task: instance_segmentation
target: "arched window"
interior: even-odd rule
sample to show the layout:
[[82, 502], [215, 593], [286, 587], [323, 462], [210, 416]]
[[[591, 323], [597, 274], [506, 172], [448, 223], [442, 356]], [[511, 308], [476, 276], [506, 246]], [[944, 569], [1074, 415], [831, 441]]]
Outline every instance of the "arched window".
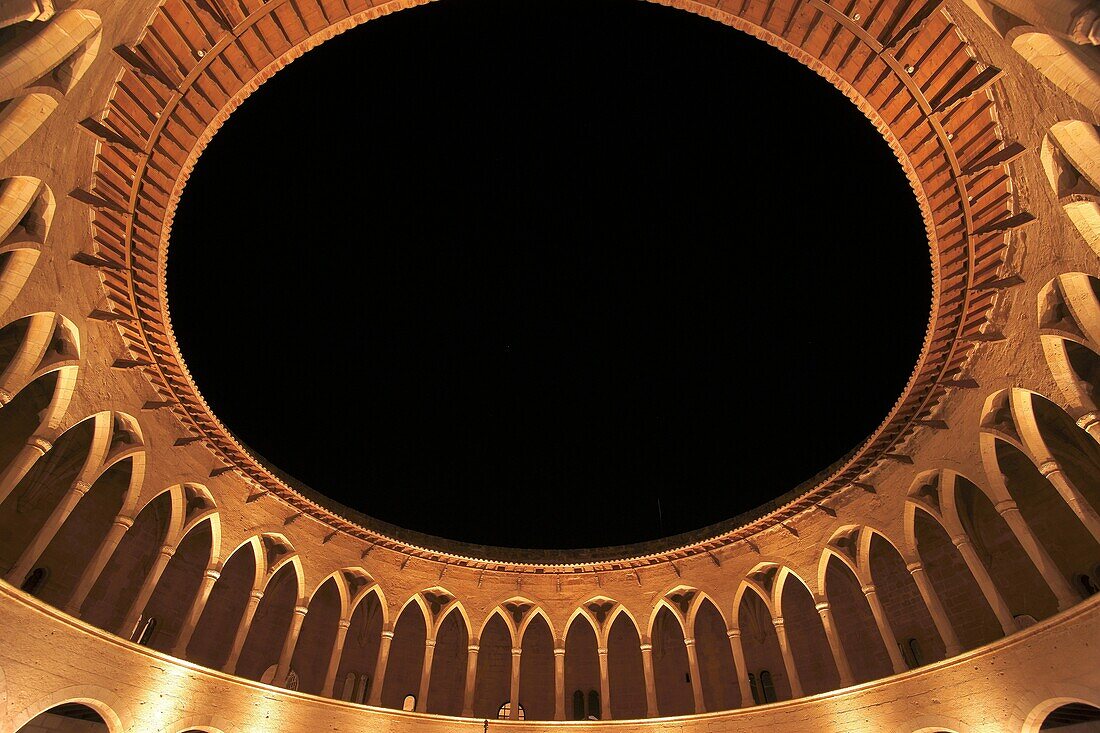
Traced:
[[910, 657], [914, 667], [918, 667], [924, 665], [923, 657], [917, 639], [913, 638], [910, 638], [907, 643]]
[[365, 704], [370, 688], [370, 678], [364, 674], [359, 676], [355, 687], [353, 701], [360, 704]]
[[149, 617], [139, 624], [138, 630], [133, 639], [139, 645], [149, 646], [151, 639], [156, 627], [157, 622], [155, 617]]
[[416, 697], [411, 694], [405, 696], [402, 707], [402, 711], [414, 711], [416, 707]]
[[767, 670], [762, 670], [759, 675], [762, 694], [764, 702], [768, 703], [777, 701], [776, 695], [771, 673]]
[[595, 690], [590, 690], [588, 696], [587, 719], [601, 719], [601, 715], [600, 698], [599, 693]]
[[345, 701], [358, 702], [356, 699], [356, 675], [353, 673], [348, 673], [346, 676], [344, 681], [340, 698]]
[[41, 567], [36, 567], [28, 574], [21, 585], [20, 589], [25, 592], [31, 595], [35, 595], [43, 586], [49, 575], [49, 568]]
[[759, 705], [762, 702], [757, 684], [756, 677], [753, 673], [749, 673], [748, 678], [751, 692], [754, 703]]
[[1082, 593], [1083, 597], [1087, 598], [1095, 594], [1100, 591], [1089, 576], [1083, 573], [1076, 575], [1075, 579]]
[[585, 716], [585, 704], [584, 693], [580, 690], [576, 690], [573, 694], [573, 720], [584, 720]]
[[288, 674], [285, 686], [286, 689], [291, 690], [298, 690], [300, 681], [297, 671], [291, 670]]
[[[498, 709], [498, 719], [505, 720], [510, 718], [511, 710], [511, 702], [507, 701]], [[525, 720], [525, 711], [522, 705], [518, 705], [518, 709], [517, 720]]]

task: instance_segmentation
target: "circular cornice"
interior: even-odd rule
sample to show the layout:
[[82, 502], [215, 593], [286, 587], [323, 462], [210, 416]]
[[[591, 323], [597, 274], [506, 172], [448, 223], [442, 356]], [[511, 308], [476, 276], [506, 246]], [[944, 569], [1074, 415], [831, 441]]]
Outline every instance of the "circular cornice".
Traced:
[[907, 174], [921, 209], [930, 242], [934, 284], [931, 317], [920, 357], [905, 390], [885, 420], [865, 442], [817, 476], [754, 511], [687, 534], [629, 546], [563, 551], [485, 547], [437, 538], [390, 525], [342, 506], [283, 474], [241, 443], [213, 414], [191, 378], [172, 332], [165, 289], [165, 267], [173, 212], [190, 171], [208, 141], [237, 106], [274, 73], [312, 47], [360, 23], [418, 3], [397, 1], [372, 7], [348, 0], [342, 17], [327, 17], [318, 8], [277, 0], [259, 6], [245, 17], [239, 5], [215, 0], [169, 0], [156, 11], [136, 45], [114, 49], [124, 62], [100, 121], [104, 129], [94, 162], [92, 191], [84, 198], [93, 208], [94, 253], [87, 260], [99, 268], [111, 315], [130, 352], [114, 366], [141, 369], [157, 393], [156, 407], [172, 410], [182, 429], [176, 445], [204, 444], [211, 454], [211, 476], [234, 471], [250, 485], [251, 499], [267, 494], [369, 544], [447, 562], [546, 567], [550, 571], [600, 565], [626, 568], [706, 553], [789, 519], [842, 489], [875, 491], [869, 475], [884, 461], [912, 463], [904, 448], [914, 432], [945, 427], [936, 412], [947, 390], [972, 386], [963, 371], [977, 343], [999, 338], [986, 319], [1003, 284], [998, 278], [1009, 235], [1028, 215], [1015, 213], [1012, 183], [1005, 167], [1013, 152], [1001, 140], [993, 90], [1000, 71], [978, 60], [948, 16], [934, 2], [896, 11], [896, 2], [886, 0], [866, 17], [845, 14], [822, 0], [798, 0], [789, 8], [776, 3], [741, 3], [738, 11], [685, 1], [670, 4], [754, 35], [811, 68], [848, 96], [884, 136]]

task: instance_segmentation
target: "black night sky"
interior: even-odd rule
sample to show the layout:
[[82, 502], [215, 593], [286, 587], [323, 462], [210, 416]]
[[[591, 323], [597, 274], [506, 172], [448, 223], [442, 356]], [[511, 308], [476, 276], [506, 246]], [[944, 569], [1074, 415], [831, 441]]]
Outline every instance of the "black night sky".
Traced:
[[313, 50], [268, 81], [233, 115], [199, 160], [175, 217], [168, 270], [171, 317], [183, 354], [202, 393], [227, 427], [274, 464], [324, 494], [380, 519], [453, 539], [522, 547], [587, 547], [639, 541], [693, 529], [736, 515], [793, 488], [865, 439], [888, 413], [913, 369], [927, 323], [931, 291], [928, 247], [913, 194], [887, 145], [852, 104], [811, 71], [748, 35], [687, 13], [634, 0], [445, 0], [367, 23]]

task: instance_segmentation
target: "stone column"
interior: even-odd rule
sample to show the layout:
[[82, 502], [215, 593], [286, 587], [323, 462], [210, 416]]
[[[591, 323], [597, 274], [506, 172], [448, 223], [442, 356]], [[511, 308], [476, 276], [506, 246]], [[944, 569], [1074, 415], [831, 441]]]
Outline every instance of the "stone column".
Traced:
[[1100, 541], [1100, 516], [1069, 478], [1054, 459], [1043, 462], [1039, 467], [1040, 472], [1056, 489], [1063, 499], [1088, 530], [1095, 540]]
[[747, 707], [755, 704], [748, 679], [748, 672], [741, 639], [741, 633], [739, 628], [734, 628], [727, 632], [735, 665], [741, 699], [741, 707]]
[[332, 648], [321, 695], [325, 697], [333, 697], [336, 680], [348, 631], [350, 627], [350, 620], [342, 617], [338, 622], [336, 636], [333, 643]]
[[219, 571], [208, 568], [205, 572], [196, 595], [187, 614], [172, 650], [173, 657], [186, 658], [186, 650], [214, 586], [220, 575]]
[[953, 657], [960, 653], [961, 646], [943, 607], [939, 597], [929, 579], [922, 563], [917, 562], [907, 564], [907, 569], [913, 578], [944, 644], [947, 657]]
[[652, 644], [648, 642], [643, 642], [640, 646], [642, 656], [643, 666], [646, 688], [647, 710], [647, 717], [658, 717], [659, 711], [655, 687], [655, 677], [653, 668], [652, 653]]
[[890, 659], [894, 673], [902, 673], [908, 669], [898, 647], [894, 633], [886, 617], [885, 612], [877, 596], [876, 587], [872, 584], [868, 584], [861, 587], [869, 605], [883, 642]]
[[839, 638], [831, 611], [830, 604], [826, 601], [816, 603], [815, 607], [819, 614], [826, 637], [839, 675], [841, 687], [848, 687], [854, 685], [854, 678], [845, 652]]
[[7, 575], [8, 582], [17, 587], [21, 586], [23, 581], [35, 565], [56, 534], [79, 502], [90, 489], [90, 485], [82, 480], [76, 480], [69, 489], [30, 543], [25, 548], [14, 566]]
[[11, 461], [0, 476], [0, 502], [4, 501], [18, 485], [37, 461], [53, 448], [51, 441], [39, 436], [32, 436]]
[[296, 605], [293, 610], [290, 626], [281, 648], [273, 684], [285, 688], [291, 669], [292, 660], [300, 632], [309, 609], [307, 606]]
[[998, 620], [1006, 637], [1015, 632], [1016, 628], [1013, 615], [992, 579], [987, 569], [978, 556], [968, 536], [964, 533], [952, 538], [952, 542], [957, 548]]
[[416, 704], [416, 711], [421, 712], [427, 712], [427, 702], [430, 686], [433, 659], [436, 643], [435, 639], [430, 639], [426, 638], [423, 658], [421, 678], [420, 680]]
[[129, 638], [130, 634], [137, 624], [163, 573], [175, 552], [175, 548], [169, 545], [162, 545], [159, 550], [152, 566], [147, 574], [139, 591], [131, 603], [117, 631], [119, 635]]
[[554, 647], [554, 653], [555, 675], [555, 709], [554, 720], [565, 720], [565, 649], [562, 647]]
[[390, 647], [394, 636], [394, 631], [384, 629], [381, 633], [381, 638], [377, 661], [368, 704], [376, 707], [380, 706], [383, 685], [387, 666]]
[[604, 720], [612, 720], [611, 707], [611, 699], [609, 679], [608, 654], [608, 650], [605, 646], [597, 648], [600, 673], [601, 711], [600, 719]]
[[233, 675], [253, 619], [259, 604], [263, 596], [263, 591], [253, 590], [250, 594], [246, 607], [239, 622], [230, 653], [221, 670]]
[[473, 709], [479, 648], [478, 644], [475, 643], [468, 646], [467, 666], [466, 673], [462, 717], [473, 717]]
[[65, 607], [66, 612], [74, 616], [78, 616], [84, 602], [109, 560], [116, 550], [123, 537], [133, 524], [135, 519], [119, 515], [115, 519], [102, 542], [83, 571]]
[[691, 637], [684, 637], [683, 641], [687, 652], [695, 712], [700, 713], [706, 712], [705, 701], [701, 684], [698, 661], [697, 651], [695, 645], [695, 639]]
[[1015, 501], [1009, 499], [997, 503], [994, 508], [1002, 516], [1017, 539], [1056, 597], [1059, 610], [1065, 610], [1075, 605], [1079, 598], [1022, 516]]
[[795, 662], [785, 628], [785, 623], [782, 616], [777, 616], [772, 619], [776, 632], [785, 668], [791, 689], [792, 700], [803, 696], [803, 691]]
[[511, 649], [511, 676], [509, 700], [510, 704], [509, 720], [518, 720], [519, 703], [520, 681], [521, 661], [522, 649], [517, 647]]

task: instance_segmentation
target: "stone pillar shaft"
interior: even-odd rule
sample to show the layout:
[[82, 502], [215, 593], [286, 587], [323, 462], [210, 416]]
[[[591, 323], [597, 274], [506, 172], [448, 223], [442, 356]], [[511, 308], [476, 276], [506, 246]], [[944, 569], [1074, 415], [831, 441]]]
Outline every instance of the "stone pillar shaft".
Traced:
[[655, 678], [652, 657], [652, 643], [642, 643], [640, 647], [642, 655], [644, 676], [645, 676], [647, 708], [647, 717], [658, 717], [659, 711], [655, 686]]
[[821, 602], [816, 605], [823, 627], [840, 679], [841, 687], [848, 687], [854, 685], [854, 677], [847, 657], [839, 638], [831, 611], [830, 603], [826, 602]]
[[325, 697], [334, 697], [335, 683], [339, 668], [348, 631], [350, 627], [350, 620], [341, 618], [338, 622], [337, 631], [330, 654], [330, 659], [322, 689], [321, 695]]
[[898, 647], [894, 633], [887, 620], [885, 612], [877, 596], [875, 585], [864, 585], [861, 589], [865, 595], [886, 650], [889, 656], [894, 673], [902, 673], [908, 669]]
[[393, 631], [384, 629], [381, 634], [380, 646], [374, 676], [368, 701], [368, 704], [372, 706], [380, 706], [389, 653], [394, 633]]

